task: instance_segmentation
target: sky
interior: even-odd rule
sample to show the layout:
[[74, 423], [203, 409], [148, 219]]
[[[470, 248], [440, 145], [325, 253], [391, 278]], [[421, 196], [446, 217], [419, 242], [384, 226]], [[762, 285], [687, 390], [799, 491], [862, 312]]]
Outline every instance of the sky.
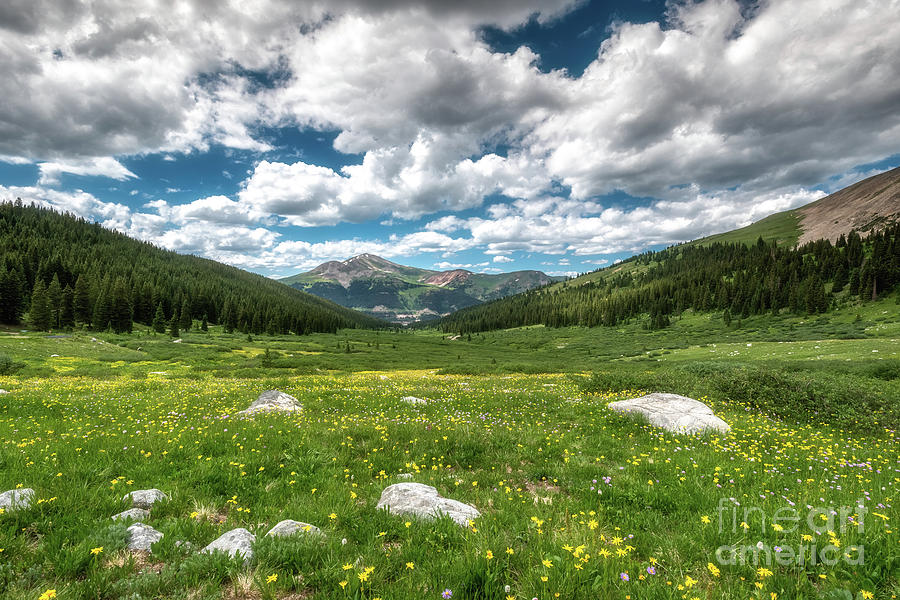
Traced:
[[171, 250], [203, 256], [278, 278], [366, 252], [422, 268], [496, 272], [530, 268], [565, 275], [590, 271], [637, 253], [743, 226], [774, 212], [795, 208], [900, 162], [900, 0], [737, 0], [588, 2], [568, 0], [331, 0], [324, 2], [183, 0], [4, 0], [0, 13], [0, 200], [22, 199], [70, 212]]

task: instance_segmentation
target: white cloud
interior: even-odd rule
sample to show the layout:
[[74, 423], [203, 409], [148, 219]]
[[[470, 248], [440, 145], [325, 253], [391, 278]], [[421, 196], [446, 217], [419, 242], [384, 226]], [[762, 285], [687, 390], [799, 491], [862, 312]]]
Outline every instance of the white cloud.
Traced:
[[514, 259], [508, 257], [508, 256], [501, 255], [497, 255], [493, 257], [492, 261], [495, 263], [507, 263], [514, 262]]
[[434, 263], [434, 267], [441, 270], [470, 269], [477, 269], [489, 266], [489, 262], [475, 263], [454, 263], [446, 261]]
[[94, 157], [83, 159], [74, 159], [65, 161], [47, 162], [42, 162], [38, 164], [40, 175], [38, 183], [42, 185], [54, 185], [59, 183], [60, 174], [68, 174], [86, 176], [101, 176], [123, 181], [128, 179], [137, 178], [137, 176], [117, 160], [111, 157]]

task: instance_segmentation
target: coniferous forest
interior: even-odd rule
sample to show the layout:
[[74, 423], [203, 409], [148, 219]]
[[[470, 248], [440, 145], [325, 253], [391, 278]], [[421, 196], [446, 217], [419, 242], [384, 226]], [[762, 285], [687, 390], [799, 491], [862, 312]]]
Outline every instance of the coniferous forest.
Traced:
[[349, 327], [377, 327], [383, 323], [314, 296], [290, 288], [279, 282], [210, 260], [167, 251], [75, 217], [16, 201], [0, 204], [0, 323], [17, 325], [25, 319], [28, 326], [38, 330], [84, 327], [99, 331], [130, 332], [136, 323], [147, 325], [159, 333], [168, 332], [174, 336], [193, 327], [206, 328], [208, 324], [220, 324], [229, 332], [283, 334], [291, 333], [330, 332]]
[[752, 315], [790, 311], [794, 313], [815, 314], [829, 311], [838, 293], [864, 301], [873, 300], [893, 290], [900, 282], [900, 224], [894, 224], [863, 239], [855, 230], [835, 241], [821, 240], [793, 248], [759, 240], [754, 245], [715, 243], [707, 246], [685, 244], [639, 255], [628, 260], [634, 268], [623, 269], [622, 264], [604, 269], [609, 275], [585, 282], [574, 280], [459, 311], [443, 318], [439, 326], [446, 332], [465, 333], [540, 324], [552, 327], [572, 326], [613, 326], [638, 317], [646, 318], [647, 328], [660, 329], [669, 326], [671, 317], [687, 309], [698, 311], [721, 311], [725, 324]]

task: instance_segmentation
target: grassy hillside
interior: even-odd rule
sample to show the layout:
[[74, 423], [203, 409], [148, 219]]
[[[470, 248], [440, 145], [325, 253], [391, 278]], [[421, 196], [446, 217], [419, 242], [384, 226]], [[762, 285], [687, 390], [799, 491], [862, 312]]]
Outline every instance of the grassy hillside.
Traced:
[[[75, 217], [45, 209], [0, 202], [0, 305], [3, 309], [0, 322], [15, 323], [25, 314], [29, 325], [45, 329], [81, 325], [104, 331], [109, 326], [118, 331], [129, 330], [132, 322], [151, 324], [159, 311], [166, 327], [173, 318], [189, 327], [205, 317], [210, 323], [226, 323], [243, 333], [329, 331], [343, 327], [383, 325], [374, 319], [311, 295], [284, 286], [270, 279], [210, 260], [171, 252]], [[40, 308], [46, 311], [47, 322], [37, 323], [34, 296], [36, 286], [42, 289]]]
[[726, 243], [737, 243], [749, 245], [755, 243], [760, 238], [767, 242], [775, 241], [780, 245], [794, 246], [802, 233], [800, 225], [800, 217], [797, 210], [790, 210], [771, 215], [746, 227], [727, 232], [706, 237], [689, 243], [695, 245], [710, 245], [717, 242]]

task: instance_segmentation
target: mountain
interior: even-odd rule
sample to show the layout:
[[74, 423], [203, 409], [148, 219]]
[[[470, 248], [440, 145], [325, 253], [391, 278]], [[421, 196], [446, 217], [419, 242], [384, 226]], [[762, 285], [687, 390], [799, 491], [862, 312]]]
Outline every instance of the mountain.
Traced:
[[155, 324], [163, 330], [174, 321], [183, 327], [194, 327], [193, 320], [204, 320], [246, 333], [332, 332], [344, 327], [379, 327], [385, 323], [314, 296], [285, 286], [271, 279], [206, 259], [167, 251], [81, 219], [19, 202], [0, 203], [0, 322], [17, 325], [24, 315], [35, 330], [81, 325], [100, 330], [130, 331], [133, 323]]
[[753, 243], [760, 237], [767, 241], [774, 239], [783, 244], [802, 244], [821, 239], [828, 239], [834, 244], [841, 234], [847, 234], [854, 229], [863, 236], [900, 220], [900, 167], [863, 180], [799, 208], [774, 214], [743, 228], [697, 240], [693, 244], [706, 245], [717, 242]]
[[744, 228], [629, 258], [622, 262], [555, 285], [456, 312], [441, 319], [438, 325], [445, 330], [462, 333], [539, 324], [550, 326], [614, 326], [637, 318], [650, 329], [666, 328], [671, 318], [686, 310], [718, 312], [724, 323], [754, 315], [785, 312], [812, 314], [828, 311], [835, 303], [871, 301], [900, 288], [900, 168], [867, 179], [796, 210], [775, 214]]
[[279, 280], [292, 287], [383, 319], [406, 323], [440, 316], [468, 307], [547, 285], [566, 278], [549, 276], [539, 271], [527, 270], [501, 274], [481, 274], [462, 269], [438, 271], [400, 265], [371, 254], [362, 254], [343, 261], [328, 261], [310, 271]]

